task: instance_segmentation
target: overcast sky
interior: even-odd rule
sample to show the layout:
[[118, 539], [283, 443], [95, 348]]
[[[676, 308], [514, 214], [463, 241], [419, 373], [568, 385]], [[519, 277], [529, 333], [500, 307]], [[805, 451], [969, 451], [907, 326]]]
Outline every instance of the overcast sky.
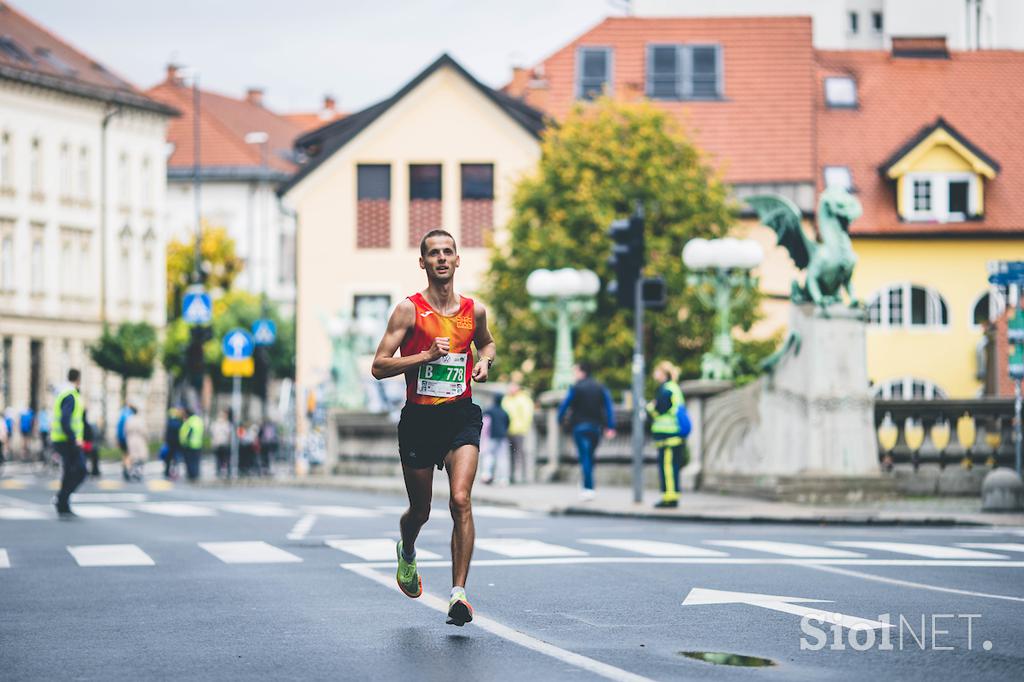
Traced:
[[12, 4], [81, 50], [144, 89], [162, 80], [168, 60], [200, 69], [202, 87], [240, 97], [248, 86], [264, 86], [268, 107], [281, 111], [318, 109], [324, 93], [334, 93], [342, 109], [354, 111], [391, 94], [443, 52], [449, 53], [480, 80], [495, 87], [507, 82], [513, 64], [534, 64], [607, 16], [622, 14], [620, 0], [176, 0], [169, 2], [148, 0], [14, 0]]

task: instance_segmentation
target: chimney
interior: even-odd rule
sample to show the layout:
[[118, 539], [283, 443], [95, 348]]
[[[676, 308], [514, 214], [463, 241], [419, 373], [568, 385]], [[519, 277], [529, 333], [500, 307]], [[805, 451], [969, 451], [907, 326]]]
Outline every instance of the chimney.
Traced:
[[950, 58], [945, 36], [925, 36], [899, 37], [893, 36], [891, 40], [892, 44], [892, 56], [898, 58], [917, 58], [946, 59]]
[[322, 107], [324, 111], [335, 112], [336, 110], [336, 100], [334, 96], [330, 94], [325, 94], [323, 98], [323, 105]]
[[263, 88], [253, 87], [247, 88], [245, 100], [249, 103], [261, 107], [263, 106], [263, 96], [264, 92]]
[[174, 63], [168, 63], [166, 66], [166, 82], [181, 86], [182, 81], [178, 73], [180, 66]]

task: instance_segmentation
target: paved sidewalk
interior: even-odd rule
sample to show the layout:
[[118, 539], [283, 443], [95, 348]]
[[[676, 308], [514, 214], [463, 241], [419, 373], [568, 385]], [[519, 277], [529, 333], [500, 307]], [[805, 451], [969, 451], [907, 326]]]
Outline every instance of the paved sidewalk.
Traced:
[[[910, 498], [841, 506], [809, 505], [711, 493], [683, 492], [679, 508], [663, 510], [652, 508], [659, 497], [657, 491], [645, 491], [643, 504], [634, 504], [632, 489], [623, 487], [599, 487], [595, 500], [583, 502], [579, 498], [579, 489], [573, 484], [536, 484], [501, 487], [478, 483], [474, 487], [473, 497], [476, 502], [513, 507], [550, 514], [572, 514], [694, 521], [793, 523], [798, 524], [851, 524], [1017, 526], [1024, 528], [1024, 513], [982, 513], [979, 498]], [[310, 476], [302, 478], [251, 479], [241, 485], [277, 484], [304, 487], [329, 488], [405, 495], [404, 485], [400, 477], [350, 476]], [[437, 475], [434, 484], [435, 499], [448, 499], [447, 477]]]

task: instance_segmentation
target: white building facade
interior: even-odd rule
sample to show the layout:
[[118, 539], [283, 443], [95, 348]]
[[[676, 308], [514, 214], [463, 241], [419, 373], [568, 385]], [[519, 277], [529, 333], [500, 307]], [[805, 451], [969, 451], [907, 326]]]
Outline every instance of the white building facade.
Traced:
[[889, 50], [892, 37], [927, 37], [944, 36], [950, 50], [997, 49], [1024, 49], [1024, 3], [1019, 0], [716, 0], [712, 4], [701, 0], [632, 0], [633, 12], [639, 16], [676, 16], [697, 17], [720, 16], [811, 16], [813, 20], [813, 39], [815, 48], [829, 50], [866, 49]]

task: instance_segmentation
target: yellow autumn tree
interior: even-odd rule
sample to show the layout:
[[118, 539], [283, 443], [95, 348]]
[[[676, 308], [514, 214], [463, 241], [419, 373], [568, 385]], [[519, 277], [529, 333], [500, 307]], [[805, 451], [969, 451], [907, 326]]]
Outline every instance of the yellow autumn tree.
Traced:
[[[211, 227], [204, 222], [202, 231], [201, 252], [201, 267], [206, 276], [205, 287], [209, 290], [229, 290], [235, 278], [244, 266], [242, 259], [237, 256], [235, 243], [224, 227]], [[195, 263], [195, 237], [184, 241], [171, 240], [167, 246], [167, 320], [171, 321], [180, 317], [183, 297], [185, 290], [192, 282]]]

